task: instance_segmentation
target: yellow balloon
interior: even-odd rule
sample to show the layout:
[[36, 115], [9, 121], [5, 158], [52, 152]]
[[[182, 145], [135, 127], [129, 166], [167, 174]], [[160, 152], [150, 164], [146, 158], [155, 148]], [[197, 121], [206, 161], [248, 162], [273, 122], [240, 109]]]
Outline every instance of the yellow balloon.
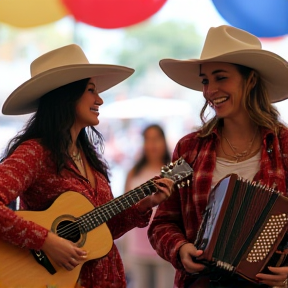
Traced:
[[0, 21], [7, 24], [21, 28], [26, 28], [33, 27], [50, 23], [59, 20], [69, 14], [60, 0], [0, 0]]

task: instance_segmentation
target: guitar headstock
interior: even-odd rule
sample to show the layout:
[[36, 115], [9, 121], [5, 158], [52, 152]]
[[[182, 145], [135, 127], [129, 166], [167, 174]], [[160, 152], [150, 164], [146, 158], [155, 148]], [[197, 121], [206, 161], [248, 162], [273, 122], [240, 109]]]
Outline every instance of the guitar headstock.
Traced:
[[185, 178], [188, 178], [193, 172], [193, 170], [189, 164], [181, 157], [179, 159], [173, 162], [172, 162], [168, 165], [163, 166], [161, 170], [161, 176], [165, 178], [168, 178], [172, 180], [177, 184], [178, 188], [184, 187], [187, 183], [188, 187], [190, 183], [190, 180]]

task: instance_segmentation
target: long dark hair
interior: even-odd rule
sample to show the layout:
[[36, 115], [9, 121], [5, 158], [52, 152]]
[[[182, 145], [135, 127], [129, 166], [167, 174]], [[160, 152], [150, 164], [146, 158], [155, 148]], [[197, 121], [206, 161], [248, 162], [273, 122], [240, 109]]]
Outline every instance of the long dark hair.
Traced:
[[[75, 121], [76, 116], [75, 109], [77, 101], [80, 99], [86, 88], [89, 78], [87, 78], [62, 86], [47, 93], [40, 98], [37, 111], [28, 121], [23, 129], [9, 142], [4, 154], [4, 158], [9, 157], [22, 142], [32, 139], [39, 139], [40, 143], [50, 151], [52, 157], [56, 164], [58, 173], [60, 173], [68, 159], [68, 148], [71, 141], [70, 129]], [[81, 146], [85, 154], [90, 165], [105, 176], [109, 182], [108, 171], [108, 166], [106, 162], [102, 157], [102, 153], [104, 148], [103, 137], [94, 127], [90, 126], [82, 129], [79, 134], [77, 141]]]
[[[158, 131], [162, 138], [165, 143], [165, 152], [164, 152], [162, 160], [163, 164], [167, 164], [169, 163], [171, 159], [167, 144], [165, 134], [163, 129], [158, 124], [154, 124], [147, 126], [142, 133], [142, 135], [145, 139], [145, 135], [149, 129], [155, 129]], [[143, 150], [143, 154], [135, 165], [132, 170], [134, 175], [135, 176], [140, 173], [140, 172], [145, 165], [146, 165], [148, 161], [144, 152]]]

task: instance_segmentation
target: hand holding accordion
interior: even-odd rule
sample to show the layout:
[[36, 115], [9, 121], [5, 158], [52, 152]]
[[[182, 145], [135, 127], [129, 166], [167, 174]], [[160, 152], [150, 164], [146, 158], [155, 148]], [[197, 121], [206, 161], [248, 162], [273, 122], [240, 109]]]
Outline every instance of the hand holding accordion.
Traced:
[[213, 270], [234, 273], [236, 273], [252, 282], [257, 282], [255, 275], [260, 272], [265, 272], [267, 266], [279, 266], [283, 264], [287, 254], [287, 247], [281, 247], [282, 243], [287, 241], [285, 236], [288, 226], [288, 198], [283, 196], [277, 191], [262, 185], [244, 180], [235, 174], [230, 174], [220, 181], [210, 193], [202, 223], [198, 232], [197, 238], [194, 244], [199, 250], [203, 250], [203, 254], [195, 261], [208, 265]]

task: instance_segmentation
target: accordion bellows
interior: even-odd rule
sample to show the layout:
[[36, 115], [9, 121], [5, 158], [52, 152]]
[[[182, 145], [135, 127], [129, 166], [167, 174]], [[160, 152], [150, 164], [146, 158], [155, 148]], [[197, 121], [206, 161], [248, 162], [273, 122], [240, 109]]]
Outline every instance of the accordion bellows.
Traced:
[[236, 174], [230, 174], [221, 180], [210, 193], [208, 201], [201, 225], [195, 243], [197, 249], [203, 250], [203, 254], [197, 258], [197, 262], [203, 263], [222, 272], [236, 273], [252, 282], [257, 282], [255, 276], [258, 272], [263, 272], [273, 255], [278, 253], [277, 261], [272, 265], [280, 267], [286, 255], [285, 251], [279, 251], [279, 246], [288, 228], [288, 198], [283, 196], [282, 194], [268, 187], [243, 179]]

